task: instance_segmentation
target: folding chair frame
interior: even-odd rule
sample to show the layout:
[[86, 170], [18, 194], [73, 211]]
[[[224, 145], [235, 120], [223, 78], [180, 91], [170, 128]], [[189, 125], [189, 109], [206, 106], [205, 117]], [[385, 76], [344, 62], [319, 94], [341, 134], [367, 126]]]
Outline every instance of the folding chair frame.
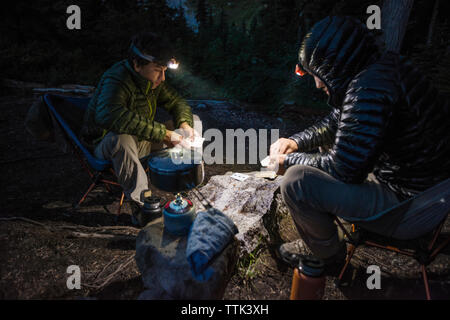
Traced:
[[[338, 277], [337, 283], [340, 285], [344, 274], [358, 246], [363, 245], [375, 247], [396, 252], [400, 254], [406, 255], [417, 260], [421, 267], [421, 272], [424, 283], [427, 300], [431, 300], [430, 287], [429, 289], [428, 276], [426, 270], [426, 266], [430, 264], [440, 252], [443, 249], [450, 243], [450, 235], [440, 244], [436, 245], [437, 238], [438, 238], [445, 223], [446, 219], [443, 219], [434, 232], [431, 240], [426, 248], [417, 248], [412, 252], [396, 247], [382, 244], [369, 240], [363, 240], [360, 233], [365, 231], [361, 230], [356, 230], [355, 224], [352, 224], [352, 231], [348, 232], [338, 218], [334, 218], [339, 228], [343, 231], [347, 238], [348, 243], [349, 243], [347, 255], [345, 263]], [[446, 216], [448, 218], [448, 212]]]
[[[103, 178], [103, 172], [97, 171], [92, 171], [86, 163], [86, 160], [82, 156], [79, 151], [78, 147], [72, 144], [73, 150], [76, 155], [82, 166], [91, 178], [92, 182], [88, 189], [82, 197], [74, 207], [75, 209], [79, 207], [84, 200], [86, 199], [88, 195], [96, 186], [100, 184], [104, 184], [108, 191], [112, 193], [110, 186], [111, 185], [117, 186], [121, 187], [119, 183], [109, 180]], [[122, 191], [117, 211], [117, 215], [119, 215], [125, 199], [125, 195], [123, 191]], [[113, 169], [109, 167], [111, 174], [116, 175]], [[144, 171], [148, 172], [148, 166]]]
[[[110, 186], [112, 185], [121, 187], [119, 183], [109, 180], [105, 179], [103, 176], [103, 172], [99, 171], [95, 171], [91, 170], [83, 157], [80, 153], [81, 153], [77, 146], [76, 146], [70, 141], [73, 150], [82, 166], [88, 174], [92, 182], [87, 190], [80, 199], [74, 206], [75, 209], [79, 207], [85, 200], [89, 194], [97, 185], [104, 184], [107, 190], [112, 193]], [[122, 191], [117, 211], [117, 215], [119, 215], [124, 202], [124, 192]], [[109, 168], [111, 173], [115, 175], [114, 169]]]
[[[104, 178], [103, 175], [105, 171], [94, 170], [94, 168], [91, 169], [87, 162], [83, 153], [80, 148], [67, 131], [67, 130], [71, 131], [71, 128], [66, 129], [62, 119], [57, 113], [51, 103], [49, 99], [50, 95], [44, 95], [44, 100], [48, 107], [55, 117], [56, 119], [63, 129], [63, 133], [66, 137], [69, 144], [72, 150], [75, 154], [80, 162], [82, 166], [88, 174], [92, 182], [88, 189], [77, 203], [73, 206], [76, 210], [85, 200], [90, 192], [94, 189], [94, 187], [100, 184], [104, 184], [108, 191], [112, 193], [110, 186], [113, 185], [120, 186], [120, 184], [118, 183]], [[117, 215], [119, 215], [124, 202], [124, 195], [123, 190], [121, 196], [119, 203], [119, 206], [117, 211]], [[111, 167], [107, 167], [104, 169], [109, 169], [114, 176], [115, 174], [114, 170]]]

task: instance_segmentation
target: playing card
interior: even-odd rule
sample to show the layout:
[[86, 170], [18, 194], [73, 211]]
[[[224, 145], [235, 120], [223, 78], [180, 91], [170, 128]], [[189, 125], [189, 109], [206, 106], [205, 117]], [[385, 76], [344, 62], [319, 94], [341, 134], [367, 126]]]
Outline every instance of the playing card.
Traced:
[[271, 160], [270, 156], [267, 156], [267, 157], [263, 159], [260, 163], [261, 163], [261, 166], [266, 167], [268, 167], [270, 165], [271, 161]]
[[203, 145], [203, 143], [205, 139], [201, 137], [197, 136], [194, 139], [194, 141], [191, 141], [191, 148], [201, 148]]
[[183, 139], [180, 144], [183, 148], [188, 149], [192, 149], [201, 148], [203, 145], [203, 141], [206, 139], [196, 136], [193, 141], [187, 138]]
[[234, 180], [242, 181], [246, 180], [249, 176], [241, 173], [235, 173], [231, 175], [231, 178], [236, 179]]
[[254, 174], [255, 177], [261, 178], [265, 178], [270, 179], [272, 180], [276, 178], [277, 176], [276, 172], [272, 171], [259, 171]]

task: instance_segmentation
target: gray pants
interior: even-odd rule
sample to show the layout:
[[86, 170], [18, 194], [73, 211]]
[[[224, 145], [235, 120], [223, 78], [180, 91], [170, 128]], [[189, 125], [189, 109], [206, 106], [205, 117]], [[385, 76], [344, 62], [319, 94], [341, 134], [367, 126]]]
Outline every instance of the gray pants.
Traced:
[[[111, 161], [115, 174], [117, 175], [118, 183], [122, 186], [125, 196], [142, 206], [141, 196], [141, 192], [148, 189], [148, 177], [141, 163], [141, 159], [149, 155], [151, 151], [157, 151], [164, 147], [163, 143], [152, 143], [148, 141], [138, 141], [137, 137], [126, 134], [116, 134], [110, 131], [95, 148], [94, 154], [97, 158]], [[194, 114], [194, 128], [198, 133], [202, 134], [202, 125], [199, 117]], [[174, 126], [172, 120], [165, 123], [167, 129], [174, 130]]]
[[[335, 216], [342, 217], [367, 218], [375, 215], [399, 203], [396, 195], [384, 185], [379, 183], [372, 174], [363, 184], [346, 184], [334, 178], [321, 170], [309, 166], [297, 165], [289, 168], [285, 174], [281, 187], [282, 196], [289, 209], [298, 231], [303, 240], [317, 257], [324, 259], [330, 258], [339, 252], [344, 245], [341, 237], [334, 222]], [[408, 232], [409, 224], [401, 225], [396, 229], [404, 234]], [[369, 230], [383, 235], [384, 230], [377, 225], [377, 230]], [[370, 229], [370, 222], [366, 222], [364, 227]]]
[[126, 197], [143, 206], [140, 196], [142, 191], [148, 189], [148, 177], [139, 159], [150, 154], [152, 144], [148, 141], [139, 141], [135, 136], [124, 134], [117, 134], [109, 132], [102, 140], [95, 149], [94, 154], [97, 158], [111, 161], [114, 171]]

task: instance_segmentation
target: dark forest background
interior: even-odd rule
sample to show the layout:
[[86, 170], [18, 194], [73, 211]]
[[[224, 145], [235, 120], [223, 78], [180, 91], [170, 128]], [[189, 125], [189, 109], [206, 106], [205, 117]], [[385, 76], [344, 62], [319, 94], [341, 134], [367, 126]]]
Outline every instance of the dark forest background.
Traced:
[[[315, 90], [312, 77], [299, 79], [294, 74], [300, 40], [314, 23], [328, 15], [352, 15], [365, 22], [368, 17], [365, 10], [369, 5], [376, 4], [382, 7], [383, 0], [297, 0], [245, 0], [186, 0], [186, 8], [194, 14], [197, 24], [194, 29], [187, 25], [183, 7], [170, 8], [165, 0], [144, 1], [86, 0], [54, 1], [50, 0], [28, 1], [20, 0], [3, 8], [1, 13], [0, 66], [3, 78], [42, 83], [50, 86], [73, 83], [95, 86], [103, 72], [115, 62], [125, 58], [131, 35], [142, 30], [154, 31], [167, 37], [173, 41], [182, 64], [178, 71], [169, 73], [170, 82], [187, 98], [233, 99], [265, 106], [267, 111], [278, 113], [281, 102], [289, 100], [308, 107], [323, 108], [325, 98], [319, 90]], [[448, 16], [450, 12], [450, 1], [430, 0], [415, 0], [409, 19], [401, 53], [410, 57], [423, 69], [425, 75], [431, 77], [442, 92], [450, 93], [450, 47], [449, 43], [450, 23]], [[81, 9], [81, 30], [67, 30], [66, 25], [66, 7], [76, 3]]]

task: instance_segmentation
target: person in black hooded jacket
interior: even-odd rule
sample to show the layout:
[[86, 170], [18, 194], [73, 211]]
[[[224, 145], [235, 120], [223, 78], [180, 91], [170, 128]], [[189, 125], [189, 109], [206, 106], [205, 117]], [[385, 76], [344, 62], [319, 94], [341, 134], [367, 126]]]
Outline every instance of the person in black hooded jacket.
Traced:
[[[281, 188], [283, 198], [289, 209], [302, 239], [281, 245], [278, 250], [284, 261], [293, 264], [297, 263], [300, 253], [311, 252], [329, 265], [342, 263], [346, 253], [345, 244], [340, 237], [333, 221], [336, 216], [357, 221], [368, 230], [379, 234], [401, 239], [411, 239], [431, 231], [435, 226], [423, 220], [406, 219], [396, 216], [384, 217], [383, 223], [374, 223], [378, 214], [444, 180], [450, 177], [449, 104], [437, 91], [429, 80], [405, 58], [392, 52], [382, 52], [371, 33], [361, 22], [349, 17], [328, 17], [315, 24], [311, 31], [303, 39], [299, 53], [298, 75], [310, 75], [314, 77], [317, 88], [324, 90], [329, 97], [328, 104], [333, 108], [329, 115], [313, 126], [288, 138], [281, 138], [271, 146], [271, 157], [276, 159], [281, 172], [287, 169]], [[313, 152], [322, 146], [331, 146], [324, 152]]]

